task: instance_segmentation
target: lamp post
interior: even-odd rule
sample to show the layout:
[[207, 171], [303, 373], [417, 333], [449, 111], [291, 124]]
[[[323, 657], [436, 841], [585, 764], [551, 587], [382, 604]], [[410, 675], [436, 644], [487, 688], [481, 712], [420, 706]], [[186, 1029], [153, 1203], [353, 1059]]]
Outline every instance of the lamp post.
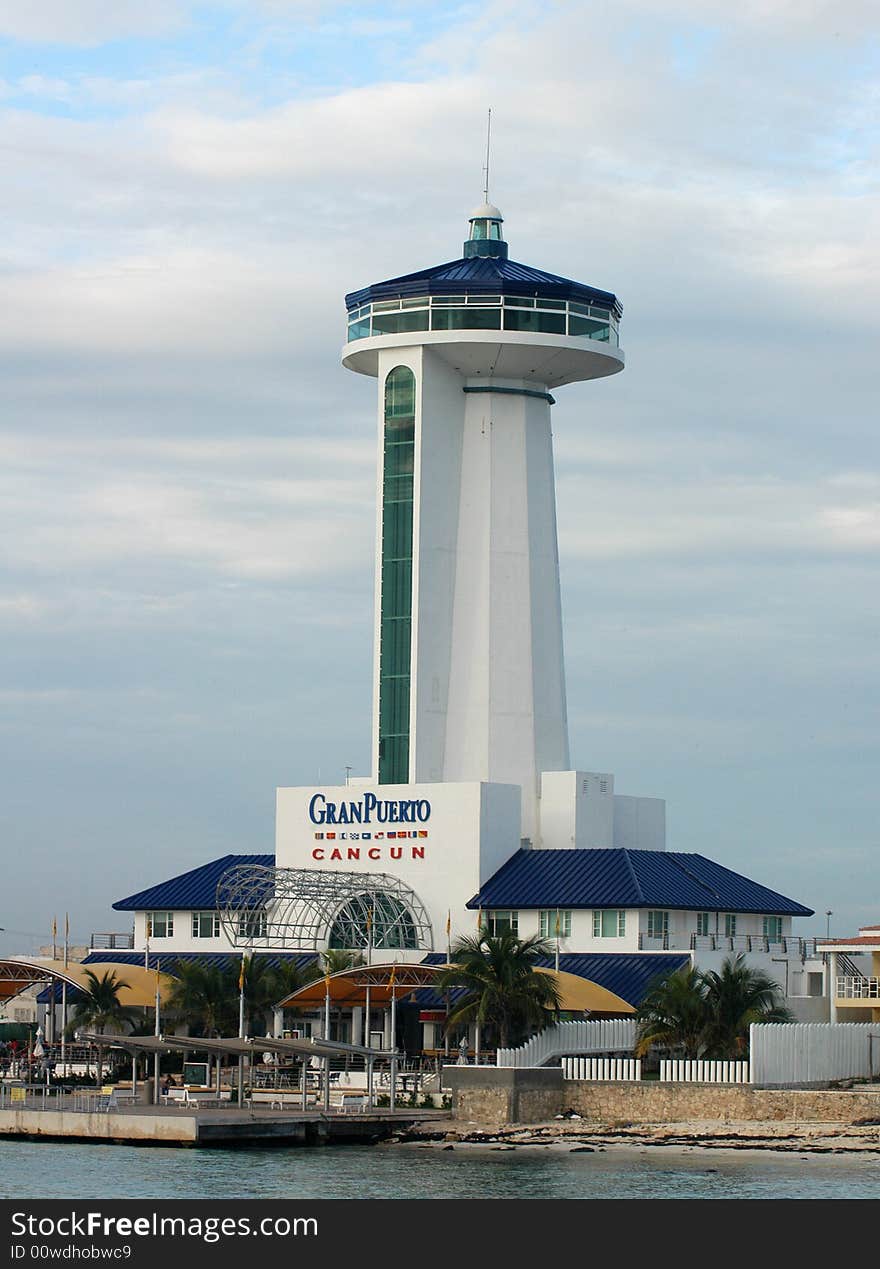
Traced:
[[830, 919], [833, 914], [833, 910], [826, 910], [825, 914], [826, 918], [826, 939], [830, 938]]

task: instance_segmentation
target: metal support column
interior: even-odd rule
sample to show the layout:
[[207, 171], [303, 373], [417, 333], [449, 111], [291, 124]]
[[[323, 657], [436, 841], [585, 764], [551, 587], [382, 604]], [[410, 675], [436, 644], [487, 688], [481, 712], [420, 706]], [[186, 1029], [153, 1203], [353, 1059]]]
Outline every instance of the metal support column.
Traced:
[[[154, 1057], [154, 1081], [153, 1104], [157, 1106], [161, 1104], [160, 1066], [160, 1054], [157, 1047]], [[160, 1035], [160, 992], [158, 962], [157, 960], [155, 999], [155, 1013], [154, 1034], [157, 1039]]]

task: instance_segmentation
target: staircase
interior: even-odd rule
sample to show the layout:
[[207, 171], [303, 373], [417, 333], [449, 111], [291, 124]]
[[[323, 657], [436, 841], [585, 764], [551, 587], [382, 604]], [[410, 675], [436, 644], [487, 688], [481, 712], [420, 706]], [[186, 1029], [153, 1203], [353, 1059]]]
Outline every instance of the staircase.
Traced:
[[564, 1022], [546, 1029], [518, 1048], [498, 1049], [496, 1059], [497, 1067], [540, 1067], [554, 1063], [563, 1057], [584, 1056], [589, 1054], [619, 1052], [631, 1053], [635, 1045], [636, 1025], [633, 1020], [600, 1020]]

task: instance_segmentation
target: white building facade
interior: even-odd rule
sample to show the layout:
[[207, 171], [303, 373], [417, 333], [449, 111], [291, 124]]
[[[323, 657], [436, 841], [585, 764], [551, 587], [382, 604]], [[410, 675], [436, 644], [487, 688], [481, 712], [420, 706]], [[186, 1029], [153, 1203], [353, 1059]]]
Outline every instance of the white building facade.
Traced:
[[[551, 422], [552, 392], [623, 370], [619, 333], [622, 309], [615, 295], [509, 260], [499, 210], [487, 202], [474, 213], [461, 259], [364, 288], [347, 296], [348, 338], [342, 353], [344, 367], [377, 381], [378, 453], [372, 771], [344, 785], [278, 789], [273, 867], [304, 881], [331, 874], [340, 883], [339, 909], [303, 942], [282, 923], [280, 889], [265, 895], [259, 918], [229, 916], [217, 899], [222, 860], [115, 904], [135, 913], [135, 943], [172, 956], [280, 948], [293, 953], [340, 945], [343, 930], [351, 950], [382, 949], [398, 960], [418, 960], [481, 928], [543, 934], [576, 973], [629, 972], [629, 999], [645, 988], [650, 959], [674, 968], [686, 958], [714, 969], [731, 951], [742, 951], [774, 975], [790, 995], [813, 996], [820, 965], [792, 931], [792, 919], [810, 910], [705, 858], [667, 853], [664, 801], [617, 792], [613, 774], [572, 769], [568, 735]], [[384, 875], [408, 887], [421, 916], [400, 921], [383, 946], [354, 914], [359, 887], [380, 893]]]

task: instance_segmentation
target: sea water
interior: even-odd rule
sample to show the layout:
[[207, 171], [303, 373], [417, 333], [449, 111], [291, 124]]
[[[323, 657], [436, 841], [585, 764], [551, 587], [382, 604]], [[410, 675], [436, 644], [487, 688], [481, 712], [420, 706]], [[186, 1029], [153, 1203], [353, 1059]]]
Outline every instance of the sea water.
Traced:
[[0, 1140], [0, 1198], [304, 1199], [327, 1198], [652, 1198], [880, 1198], [880, 1155], [856, 1157], [762, 1151], [746, 1153], [658, 1147], [574, 1153], [570, 1145], [493, 1150], [489, 1147], [455, 1146], [453, 1150], [411, 1144], [244, 1149], [194, 1149]]

